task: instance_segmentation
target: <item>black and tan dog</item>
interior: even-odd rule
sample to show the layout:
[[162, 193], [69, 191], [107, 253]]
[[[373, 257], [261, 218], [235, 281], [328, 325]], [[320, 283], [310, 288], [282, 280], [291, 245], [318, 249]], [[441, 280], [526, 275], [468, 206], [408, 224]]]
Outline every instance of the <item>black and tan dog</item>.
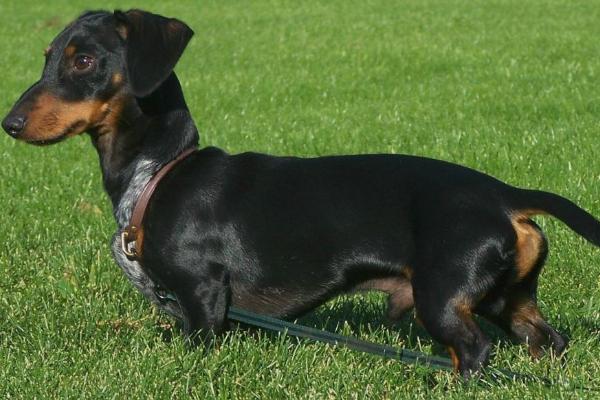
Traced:
[[532, 356], [541, 356], [545, 344], [562, 354], [567, 341], [544, 320], [536, 304], [537, 279], [547, 255], [547, 242], [531, 215], [552, 214], [596, 246], [600, 245], [600, 222], [571, 202], [552, 193], [519, 189], [467, 168], [426, 158], [396, 155], [337, 156], [305, 159], [249, 153], [230, 155], [216, 148], [204, 148], [184, 159], [161, 181], [144, 218], [144, 250], [137, 261], [124, 255], [119, 235], [130, 220], [134, 204], [153, 174], [185, 149], [197, 146], [198, 135], [173, 69], [193, 33], [183, 22], [136, 10], [125, 12], [87, 12], [62, 31], [47, 48], [42, 78], [23, 94], [1, 125], [11, 136], [30, 143], [49, 144], [86, 131], [99, 154], [105, 189], [111, 198], [119, 228], [112, 247], [117, 261], [133, 284], [160, 307], [183, 321], [186, 334], [207, 337], [225, 330], [228, 305], [283, 318], [297, 317], [341, 293], [357, 290], [379, 290], [389, 294], [389, 318], [396, 319], [414, 306], [419, 319], [432, 337], [448, 347], [457, 369], [467, 376], [489, 361], [490, 343], [473, 319], [474, 313], [486, 317], [529, 345]]

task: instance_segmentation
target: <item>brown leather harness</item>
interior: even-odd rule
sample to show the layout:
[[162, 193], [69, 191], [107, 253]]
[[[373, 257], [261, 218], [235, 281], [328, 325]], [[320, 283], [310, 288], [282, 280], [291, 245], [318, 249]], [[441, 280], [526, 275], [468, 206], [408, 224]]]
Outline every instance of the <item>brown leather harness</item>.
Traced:
[[196, 151], [195, 147], [184, 151], [171, 161], [163, 166], [150, 180], [144, 188], [135, 205], [129, 225], [121, 232], [121, 244], [122, 250], [127, 257], [132, 260], [141, 258], [143, 246], [143, 221], [146, 210], [153, 193], [164, 176], [169, 172], [180, 162]]

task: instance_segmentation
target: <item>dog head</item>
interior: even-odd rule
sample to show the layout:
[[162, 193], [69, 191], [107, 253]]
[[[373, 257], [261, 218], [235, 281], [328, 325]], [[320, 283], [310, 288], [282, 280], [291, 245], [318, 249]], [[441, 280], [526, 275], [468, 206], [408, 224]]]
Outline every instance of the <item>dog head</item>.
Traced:
[[37, 144], [50, 144], [86, 131], [95, 130], [101, 132], [117, 122], [120, 109], [128, 96], [143, 98], [155, 91], [171, 73], [193, 34], [192, 30], [183, 22], [138, 10], [132, 10], [125, 12], [117, 11], [113, 13], [102, 11], [87, 12], [66, 27], [52, 42], [45, 51], [45, 64], [41, 78], [22, 95], [2, 122], [2, 126], [9, 135], [27, 142]]

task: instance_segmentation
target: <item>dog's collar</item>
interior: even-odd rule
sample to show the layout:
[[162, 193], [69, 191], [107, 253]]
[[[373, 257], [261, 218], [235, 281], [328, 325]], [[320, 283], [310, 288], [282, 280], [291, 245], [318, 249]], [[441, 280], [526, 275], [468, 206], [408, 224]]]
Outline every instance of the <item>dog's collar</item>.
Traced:
[[142, 225], [145, 212], [153, 193], [164, 176], [176, 166], [180, 162], [196, 151], [196, 148], [190, 148], [184, 151], [171, 161], [163, 166], [148, 182], [139, 196], [134, 208], [130, 222], [121, 233], [121, 244], [122, 250], [127, 257], [131, 259], [139, 259], [142, 253], [143, 231]]

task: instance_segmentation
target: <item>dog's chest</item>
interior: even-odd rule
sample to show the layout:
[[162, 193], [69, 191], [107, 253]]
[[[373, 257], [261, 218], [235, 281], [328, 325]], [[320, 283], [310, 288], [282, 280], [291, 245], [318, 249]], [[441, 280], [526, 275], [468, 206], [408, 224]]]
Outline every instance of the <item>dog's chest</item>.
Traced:
[[158, 307], [169, 314], [179, 319], [183, 319], [183, 314], [178, 303], [170, 300], [165, 301], [165, 298], [159, 295], [159, 287], [150, 277], [146, 272], [143, 267], [138, 261], [129, 259], [124, 253], [122, 249], [120, 230], [113, 236], [111, 249], [114, 257], [117, 263], [131, 283], [149, 300]]
[[138, 199], [142, 192], [154, 173], [160, 168], [160, 164], [154, 161], [145, 159], [141, 159], [136, 163], [135, 172], [114, 213], [119, 228], [112, 238], [111, 250], [117, 263], [132, 284], [153, 303], [168, 313], [178, 318], [182, 318], [182, 314], [178, 304], [171, 302], [166, 302], [157, 295], [158, 286], [150, 277], [138, 261], [128, 258], [123, 251], [121, 240], [121, 234], [124, 229], [130, 222], [133, 210]]

